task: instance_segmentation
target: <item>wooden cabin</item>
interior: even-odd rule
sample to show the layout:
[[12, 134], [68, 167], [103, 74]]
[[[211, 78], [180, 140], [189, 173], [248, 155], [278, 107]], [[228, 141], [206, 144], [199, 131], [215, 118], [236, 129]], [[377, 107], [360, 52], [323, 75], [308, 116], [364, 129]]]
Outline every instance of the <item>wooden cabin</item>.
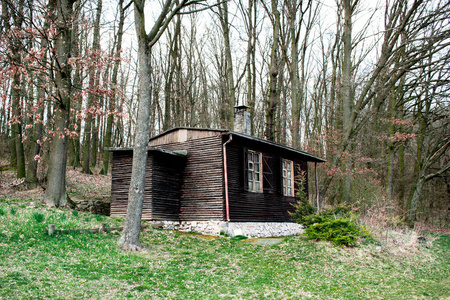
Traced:
[[[289, 212], [293, 209], [292, 204], [296, 201], [294, 196], [297, 189], [295, 177], [302, 171], [308, 172], [307, 162], [323, 162], [324, 160], [308, 153], [239, 132], [229, 130], [188, 128], [174, 128], [150, 139], [148, 145], [147, 175], [142, 220], [193, 221], [207, 221], [212, 220], [234, 222], [290, 222]], [[132, 149], [113, 149], [112, 172], [111, 215], [125, 217], [132, 162]]]

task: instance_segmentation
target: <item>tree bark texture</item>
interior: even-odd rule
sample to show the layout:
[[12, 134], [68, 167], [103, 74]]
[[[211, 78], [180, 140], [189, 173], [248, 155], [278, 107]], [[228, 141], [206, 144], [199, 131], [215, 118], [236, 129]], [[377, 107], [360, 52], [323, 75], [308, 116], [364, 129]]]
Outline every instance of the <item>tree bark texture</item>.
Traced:
[[275, 119], [276, 113], [279, 97], [278, 85], [279, 61], [279, 43], [280, 21], [280, 13], [278, 10], [278, 0], [272, 0], [271, 3], [272, 9], [273, 27], [273, 31], [270, 68], [269, 72], [270, 76], [269, 81], [269, 93], [266, 108], [266, 122], [265, 135], [268, 140], [273, 141], [275, 140]]
[[[343, 110], [343, 139], [346, 141], [350, 141], [347, 145], [346, 151], [350, 151], [351, 147], [350, 134], [353, 126], [352, 117], [353, 102], [352, 89], [352, 63], [351, 59], [352, 53], [352, 23], [353, 5], [350, 0], [343, 0], [344, 17], [343, 38], [343, 55], [342, 78], [342, 98], [341, 98]], [[349, 203], [351, 200], [351, 183], [352, 179], [351, 175], [352, 163], [351, 159], [348, 155], [344, 160], [342, 168], [343, 168], [345, 173], [342, 185], [342, 195], [341, 202], [345, 202]]]
[[140, 238], [140, 224], [141, 220], [145, 186], [146, 164], [148, 154], [147, 147], [149, 136], [149, 122], [152, 90], [151, 73], [151, 49], [148, 45], [147, 35], [145, 31], [145, 21], [143, 9], [144, 1], [137, 1], [141, 6], [135, 5], [134, 11], [135, 21], [135, 25], [138, 41], [139, 76], [140, 80], [139, 90], [141, 98], [139, 103], [136, 134], [134, 139], [132, 169], [132, 175], [129, 189], [127, 210], [124, 228], [118, 243], [124, 250], [131, 251], [139, 251], [141, 247]]
[[71, 91], [72, 86], [71, 79], [71, 66], [67, 63], [71, 53], [71, 32], [73, 12], [73, 5], [77, 0], [57, 0], [56, 13], [58, 24], [58, 36], [55, 42], [55, 58], [61, 67], [55, 70], [55, 81], [56, 85], [54, 114], [55, 130], [51, 144], [51, 149], [48, 179], [48, 185], [43, 198], [43, 202], [49, 206], [67, 206], [69, 202], [65, 187], [65, 180], [67, 153], [68, 136], [66, 135], [66, 131], [69, 127]]

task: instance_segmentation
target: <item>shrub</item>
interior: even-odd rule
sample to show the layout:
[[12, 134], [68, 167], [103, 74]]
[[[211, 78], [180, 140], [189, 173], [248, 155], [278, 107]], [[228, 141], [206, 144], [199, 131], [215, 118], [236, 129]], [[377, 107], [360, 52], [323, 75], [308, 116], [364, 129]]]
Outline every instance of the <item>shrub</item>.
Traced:
[[309, 239], [324, 240], [330, 241], [336, 245], [341, 246], [356, 246], [359, 240], [363, 240], [365, 243], [374, 241], [372, 235], [363, 227], [355, 223], [356, 218], [353, 207], [350, 205], [342, 204], [332, 207], [317, 214], [314, 214], [314, 208], [306, 201], [299, 201], [294, 207], [296, 208], [295, 212], [291, 214], [293, 220], [307, 227], [305, 231], [306, 234]]
[[304, 199], [305, 200], [300, 200], [295, 204], [293, 204], [295, 211], [292, 213], [290, 213], [291, 217], [292, 220], [297, 223], [304, 224], [306, 218], [313, 215], [315, 210], [313, 206], [310, 204], [308, 200]]
[[13, 206], [10, 211], [11, 216], [12, 215], [15, 215], [17, 211]]
[[298, 187], [296, 194], [297, 203], [292, 205], [295, 209], [294, 213], [290, 213], [292, 220], [297, 223], [304, 224], [304, 218], [311, 215], [315, 213], [315, 209], [308, 200], [306, 192], [305, 193], [306, 173], [299, 169], [299, 174], [295, 180]]
[[333, 219], [329, 219], [323, 222], [313, 224], [307, 227], [305, 231], [306, 234], [309, 239], [324, 240], [330, 241], [336, 245], [341, 246], [356, 246], [357, 244], [358, 238], [363, 237], [366, 239], [371, 237], [370, 233], [363, 227], [358, 225], [353, 221], [349, 219], [345, 218], [339, 218], [334, 220]]
[[303, 217], [301, 224], [305, 226], [309, 226], [318, 223], [322, 223], [330, 220], [332, 219], [328, 216], [320, 213], [318, 214], [314, 214], [308, 215]]
[[33, 212], [32, 215], [33, 219], [38, 223], [39, 223], [43, 222], [44, 218], [44, 214], [37, 212]]
[[5, 213], [3, 209], [1, 207], [0, 210], [0, 216], [6, 215], [5, 214]]
[[73, 210], [72, 213], [73, 216], [77, 217], [78, 215], [78, 211], [77, 210]]

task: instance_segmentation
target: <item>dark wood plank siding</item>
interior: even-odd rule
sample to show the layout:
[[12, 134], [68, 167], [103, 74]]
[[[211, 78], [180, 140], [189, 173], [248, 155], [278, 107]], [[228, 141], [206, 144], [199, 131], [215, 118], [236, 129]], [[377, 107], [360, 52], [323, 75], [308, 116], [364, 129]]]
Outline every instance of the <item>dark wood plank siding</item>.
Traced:
[[129, 187], [131, 176], [132, 153], [127, 151], [128, 152], [114, 152], [112, 160], [112, 168], [111, 172], [112, 176], [111, 193], [111, 206], [110, 215], [118, 217], [125, 217], [126, 213]]
[[156, 152], [153, 155], [153, 176], [152, 180], [153, 198], [152, 206], [153, 210], [152, 215], [152, 219], [157, 220], [171, 220], [175, 221], [179, 220], [182, 176], [185, 165], [185, 158]]
[[222, 137], [219, 135], [191, 140], [180, 143], [173, 143], [158, 145], [159, 148], [170, 150], [187, 150], [187, 157], [186, 166], [183, 175], [180, 203], [180, 220], [184, 221], [197, 220], [225, 220], [224, 201], [224, 185], [222, 149]]
[[[132, 161], [133, 156], [132, 151], [117, 151], [113, 152], [112, 165], [112, 171], [111, 206], [111, 216], [121, 217], [125, 218], [127, 208], [129, 187], [131, 179]], [[152, 195], [151, 183], [152, 173], [152, 166], [153, 162], [150, 155], [147, 160], [144, 199], [142, 215], [142, 219], [151, 219], [152, 209], [151, 203]]]
[[[274, 149], [234, 138], [233, 142], [227, 145], [227, 164], [229, 183], [229, 192], [230, 218], [232, 222], [290, 222], [290, 216], [288, 212], [293, 210], [292, 204], [296, 201], [294, 197], [287, 197], [282, 195], [282, 186], [281, 159], [284, 158], [294, 161], [294, 164], [301, 166], [302, 170], [307, 171], [307, 163], [298, 158], [277, 149]], [[270, 167], [270, 171], [263, 175], [263, 193], [251, 192], [245, 190], [245, 176], [244, 172], [245, 160], [245, 149], [253, 150], [262, 153], [264, 161], [263, 166]]]

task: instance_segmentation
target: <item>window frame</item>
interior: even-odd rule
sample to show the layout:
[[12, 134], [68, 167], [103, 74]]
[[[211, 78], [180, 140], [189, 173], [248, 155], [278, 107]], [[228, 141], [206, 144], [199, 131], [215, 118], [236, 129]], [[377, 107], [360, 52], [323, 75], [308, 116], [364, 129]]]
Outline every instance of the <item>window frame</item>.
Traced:
[[281, 161], [281, 167], [282, 191], [282, 195], [288, 197], [294, 197], [295, 195], [295, 185], [294, 162], [291, 160], [282, 158]]
[[[246, 161], [246, 183], [247, 191], [257, 193], [264, 193], [263, 180], [263, 170], [262, 153], [257, 151], [251, 150], [247, 150]], [[258, 157], [257, 164], [259, 166], [259, 170], [256, 170], [255, 165], [255, 155], [259, 156]], [[259, 183], [259, 189], [256, 189], [256, 187]], [[255, 180], [257, 176], [259, 180]]]

